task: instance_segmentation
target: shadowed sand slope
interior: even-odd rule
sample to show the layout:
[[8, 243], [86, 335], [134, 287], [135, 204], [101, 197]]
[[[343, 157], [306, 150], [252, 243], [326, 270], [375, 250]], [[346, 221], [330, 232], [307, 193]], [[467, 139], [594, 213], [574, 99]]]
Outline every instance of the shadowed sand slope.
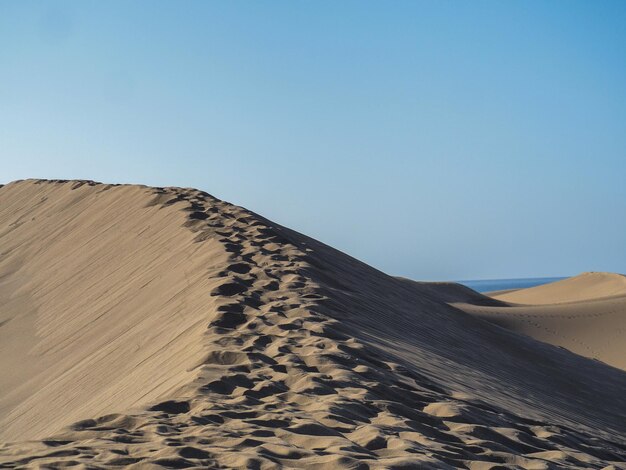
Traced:
[[602, 273], [585, 273], [578, 276], [541, 286], [513, 291], [477, 301], [458, 297], [452, 304], [468, 313], [517, 332], [522, 333], [545, 342], [564, 347], [576, 353], [600, 360], [615, 367], [626, 370], [626, 277], [620, 274]]
[[467, 315], [449, 304], [502, 306], [506, 303], [446, 284], [424, 284], [393, 278], [323, 244], [275, 224], [251, 212], [191, 189], [104, 185], [87, 182], [22, 181], [0, 187], [0, 422], [2, 467], [54, 467], [82, 465], [86, 468], [329, 468], [592, 468], [619, 467], [626, 458], [626, 373]]

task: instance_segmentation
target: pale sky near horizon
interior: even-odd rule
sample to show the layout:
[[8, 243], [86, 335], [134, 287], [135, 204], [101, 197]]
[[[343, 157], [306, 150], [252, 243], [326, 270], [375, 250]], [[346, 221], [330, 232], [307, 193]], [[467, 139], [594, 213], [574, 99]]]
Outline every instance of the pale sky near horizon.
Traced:
[[445, 280], [575, 275], [582, 271], [626, 271], [626, 1], [391, 1], [211, 1], [56, 1], [0, 1], [0, 182], [33, 177], [197, 187], [320, 240], [391, 274], [426, 280]]

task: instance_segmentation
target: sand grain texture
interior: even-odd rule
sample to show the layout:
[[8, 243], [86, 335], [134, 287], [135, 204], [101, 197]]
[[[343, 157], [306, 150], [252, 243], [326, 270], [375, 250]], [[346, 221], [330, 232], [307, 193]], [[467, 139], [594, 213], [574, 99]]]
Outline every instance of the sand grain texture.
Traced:
[[623, 468], [626, 452], [626, 373], [470, 316], [451, 305], [460, 299], [456, 288], [395, 279], [314, 240], [197, 190], [28, 180], [0, 187], [0, 332], [2, 395], [0, 402], [0, 467], [58, 468], [70, 465], [85, 468], [469, 468]]

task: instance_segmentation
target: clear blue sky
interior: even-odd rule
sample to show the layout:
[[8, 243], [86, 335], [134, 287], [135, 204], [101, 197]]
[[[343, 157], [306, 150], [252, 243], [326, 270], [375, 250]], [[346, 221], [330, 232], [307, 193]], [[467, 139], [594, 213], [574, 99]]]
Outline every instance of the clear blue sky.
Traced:
[[0, 0], [0, 182], [29, 177], [94, 179], [103, 181], [198, 187], [324, 241], [387, 272], [419, 279], [465, 279], [569, 275], [588, 270], [626, 271], [626, 7], [625, 1], [430, 1], [315, 1], [32, 2]]

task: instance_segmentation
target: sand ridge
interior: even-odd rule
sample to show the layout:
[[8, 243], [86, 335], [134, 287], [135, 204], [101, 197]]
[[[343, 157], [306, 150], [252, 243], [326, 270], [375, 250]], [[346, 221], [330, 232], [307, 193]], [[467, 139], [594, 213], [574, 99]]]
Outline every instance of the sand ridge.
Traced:
[[[68, 282], [54, 285], [43, 299], [45, 280], [29, 280], [17, 305], [13, 288], [6, 288], [0, 310], [17, 317], [19, 306], [34, 302], [31, 316], [52, 315], [48, 308], [90, 324], [99, 302], [119, 300], [125, 283], [145, 274], [147, 266], [119, 272], [118, 259], [86, 277], [102, 290], [92, 291], [93, 300], [71, 316], [72, 301], [56, 305], [48, 300], [74, 284], [73, 272], [88, 272], [95, 254], [104, 252], [108, 236], [119, 243], [131, 243], [124, 257], [132, 267], [145, 257], [132, 254], [154, 249], [146, 259], [155, 264], [155, 272], [175, 271], [130, 310], [120, 313], [116, 305], [99, 311], [103, 322], [128, 320], [117, 337], [134, 328], [146, 334], [157, 328], [156, 350], [129, 351], [108, 363], [94, 353], [84, 355], [85, 387], [92, 384], [89, 367], [100, 367], [110, 394], [120, 398], [90, 415], [81, 397], [61, 393], [70, 386], [49, 389], [58, 402], [54, 410], [40, 409], [40, 421], [15, 419], [12, 426], [32, 441], [7, 442], [0, 447], [0, 464], [3, 468], [75, 465], [87, 467], [186, 468], [603, 468], [626, 460], [625, 422], [626, 414], [626, 373], [472, 318], [453, 307], [431, 287], [395, 279], [314, 240], [196, 190], [174, 188], [116, 187], [80, 182], [25, 181], [10, 184], [0, 189], [3, 212], [0, 243], [30, 262], [31, 253], [12, 224], [32, 225], [35, 232], [48, 226], [30, 218], [35, 206], [55, 219], [68, 210], [77, 226], [68, 231], [76, 235], [88, 218], [95, 217], [90, 240], [67, 270]], [[101, 212], [86, 209], [106, 192], [115, 195], [100, 202], [111, 210], [111, 226], [128, 226], [127, 232], [103, 233]], [[173, 380], [153, 395], [124, 401], [134, 390], [148, 386], [159, 371]], [[141, 351], [147, 356], [132, 368], [140, 372], [128, 382], [124, 373], [114, 374], [119, 361], [133, 359]], [[1, 266], [3, 285], [25, 283], [12, 263]], [[41, 335], [37, 321], [20, 333], [38, 348]], [[82, 419], [50, 433], [47, 427], [63, 423], [59, 411]], [[41, 259], [38, 269], [63, 270], [56, 256]], [[170, 354], [179, 359], [171, 367], [143, 367]], [[156, 227], [156, 233], [137, 245], [123, 239], [136, 240], [147, 226]], [[174, 326], [188, 335], [166, 341]], [[129, 285], [129, 292], [141, 295], [144, 285]], [[77, 333], [68, 330], [68, 349]], [[172, 309], [167, 298], [179, 299]], [[69, 364], [63, 377], [77, 365]]]

